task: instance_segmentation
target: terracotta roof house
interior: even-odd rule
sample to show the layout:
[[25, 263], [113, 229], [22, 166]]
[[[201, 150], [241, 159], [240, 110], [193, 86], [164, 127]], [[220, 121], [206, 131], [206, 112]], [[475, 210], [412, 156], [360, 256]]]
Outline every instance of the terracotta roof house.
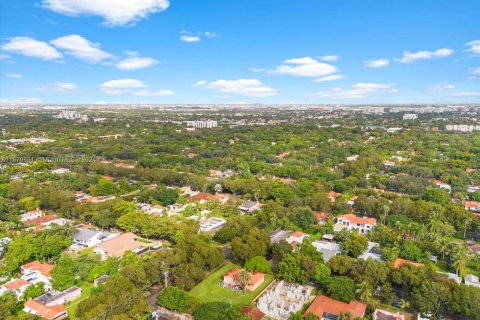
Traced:
[[16, 295], [18, 300], [20, 300], [24, 293], [26, 289], [30, 284], [30, 283], [25, 280], [20, 278], [21, 279], [14, 279], [0, 286], [0, 295], [2, 295], [7, 292], [10, 292]]
[[341, 193], [338, 193], [334, 191], [331, 191], [327, 193], [327, 195], [333, 204], [336, 200], [336, 198], [342, 195]]
[[469, 211], [476, 212], [480, 212], [480, 202], [476, 201], [469, 201], [465, 200], [464, 205], [465, 209]]
[[[239, 268], [235, 268], [230, 270], [224, 274], [224, 281], [223, 279], [224, 284], [231, 286], [241, 286], [240, 277], [241, 272], [242, 272]], [[245, 288], [249, 291], [253, 291], [257, 289], [264, 281], [264, 274], [259, 272], [252, 272], [254, 273], [250, 273], [250, 279], [246, 287]]]
[[422, 263], [419, 263], [405, 259], [399, 258], [397, 258], [394, 263], [393, 267], [395, 268], [393, 269], [397, 269], [399, 268], [403, 265], [408, 264], [412, 265], [416, 267], [422, 267], [426, 266]]
[[351, 301], [348, 304], [343, 302], [332, 299], [326, 296], [322, 295], [317, 297], [310, 306], [307, 310], [304, 315], [313, 314], [317, 316], [321, 319], [331, 319], [338, 316], [342, 313], [350, 313], [354, 318], [360, 317], [364, 317], [367, 305], [357, 301]]
[[447, 183], [444, 182], [440, 180], [434, 180], [434, 182], [436, 186], [444, 189], [448, 191], [449, 192], [451, 192], [451, 186]]
[[40, 317], [51, 320], [60, 320], [68, 318], [68, 313], [66, 309], [60, 306], [46, 306], [37, 301], [33, 300], [30, 300], [25, 303], [23, 310], [28, 313], [40, 316]]
[[21, 217], [20, 221], [24, 223], [27, 221], [31, 220], [44, 216], [45, 214], [43, 211], [38, 208], [36, 210], [30, 211], [21, 215]]
[[353, 214], [345, 214], [337, 217], [337, 222], [334, 227], [334, 232], [338, 232], [344, 229], [350, 230], [356, 230], [358, 233], [365, 234], [369, 233], [375, 226], [377, 222], [376, 218], [360, 217]]
[[406, 318], [399, 312], [397, 312], [395, 313], [379, 309], [376, 309], [372, 316], [372, 320], [403, 320]]
[[244, 306], [240, 311], [240, 313], [249, 317], [254, 320], [261, 320], [265, 318], [265, 314], [255, 306]]
[[195, 195], [190, 197], [188, 201], [189, 202], [197, 202], [203, 203], [207, 201], [208, 200], [218, 200], [218, 198], [214, 195], [206, 193], [199, 193]]
[[51, 270], [56, 266], [49, 264], [45, 263], [41, 263], [41, 262], [37, 260], [32, 262], [31, 262], [21, 266], [20, 268], [22, 275], [26, 275], [30, 273], [37, 272], [49, 278]]
[[101, 254], [102, 258], [105, 259], [108, 257], [113, 257], [117, 258], [123, 256], [125, 252], [130, 250], [135, 252], [140, 250], [146, 245], [143, 243], [135, 240], [135, 234], [131, 233], [125, 233], [113, 238], [105, 241], [97, 245], [94, 250], [97, 253]]
[[323, 213], [319, 213], [319, 212], [315, 214], [315, 217], [319, 224], [325, 224], [328, 218], [328, 215]]

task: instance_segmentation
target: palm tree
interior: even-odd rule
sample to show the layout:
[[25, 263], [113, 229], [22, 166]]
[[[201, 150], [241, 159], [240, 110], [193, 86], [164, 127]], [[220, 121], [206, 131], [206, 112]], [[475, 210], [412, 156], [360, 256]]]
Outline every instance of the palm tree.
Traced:
[[456, 270], [457, 275], [463, 276], [467, 262], [468, 262], [468, 256], [466, 247], [463, 245], [458, 245], [456, 249], [458, 249], [453, 253], [452, 258], [453, 262], [452, 265]]
[[215, 184], [214, 186], [214, 190], [217, 194], [221, 194], [223, 189], [221, 185], [222, 184]]
[[246, 288], [251, 279], [251, 274], [248, 272], [244, 270], [242, 270], [239, 276], [239, 280], [241, 284], [242, 288], [245, 293], [246, 289]]
[[401, 306], [402, 313], [403, 317], [405, 314], [405, 310], [410, 307], [410, 303], [407, 301], [403, 299], [402, 298], [400, 302]]
[[372, 289], [370, 285], [367, 281], [362, 281], [357, 287], [356, 293], [360, 300], [370, 303], [372, 299], [373, 293], [372, 294]]

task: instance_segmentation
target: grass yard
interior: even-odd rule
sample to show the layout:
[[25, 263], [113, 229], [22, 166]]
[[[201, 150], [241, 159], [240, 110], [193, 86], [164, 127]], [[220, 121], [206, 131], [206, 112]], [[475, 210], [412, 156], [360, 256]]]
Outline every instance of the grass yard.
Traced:
[[80, 286], [82, 289], [82, 295], [76, 299], [70, 302], [65, 306], [68, 311], [68, 319], [72, 320], [76, 319], [75, 315], [75, 311], [79, 303], [84, 300], [90, 296], [92, 291], [94, 288], [93, 284], [91, 283], [86, 282]]
[[220, 287], [220, 283], [223, 279], [224, 273], [238, 266], [234, 264], [230, 263], [216, 271], [207, 278], [192, 289], [189, 293], [192, 296], [196, 298], [201, 302], [220, 301], [243, 306], [248, 304], [265, 288], [272, 282], [274, 278], [273, 275], [266, 274], [264, 283], [258, 287], [255, 291], [251, 292], [247, 291], [246, 293], [238, 293], [228, 289]]

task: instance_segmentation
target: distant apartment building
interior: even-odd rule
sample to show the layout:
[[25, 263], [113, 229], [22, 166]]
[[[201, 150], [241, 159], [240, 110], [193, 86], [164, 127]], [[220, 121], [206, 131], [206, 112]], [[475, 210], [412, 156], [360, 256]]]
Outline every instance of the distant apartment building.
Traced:
[[53, 118], [59, 119], [70, 120], [75, 120], [80, 119], [81, 115], [78, 112], [69, 110], [63, 110], [58, 114], [53, 116]]
[[413, 113], [408, 113], [403, 115], [403, 120], [414, 120], [418, 118], [418, 115]]
[[480, 130], [480, 125], [469, 125], [462, 124], [458, 125], [446, 125], [446, 130], [449, 131], [468, 132], [472, 132], [478, 130]]
[[187, 127], [189, 127], [197, 129], [210, 128], [214, 128], [218, 126], [218, 122], [214, 120], [199, 120], [195, 121], [187, 121]]

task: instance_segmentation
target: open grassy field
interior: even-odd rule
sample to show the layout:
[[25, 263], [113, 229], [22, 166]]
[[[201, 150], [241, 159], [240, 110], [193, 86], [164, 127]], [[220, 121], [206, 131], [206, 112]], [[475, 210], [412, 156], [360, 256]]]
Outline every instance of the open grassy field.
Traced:
[[223, 278], [224, 273], [233, 268], [237, 267], [239, 266], [230, 263], [216, 271], [207, 278], [192, 289], [189, 294], [202, 302], [220, 301], [243, 306], [248, 304], [266, 287], [273, 281], [274, 277], [271, 275], [265, 275], [265, 280], [263, 284], [253, 292], [239, 293], [233, 291], [222, 287], [219, 285]]

